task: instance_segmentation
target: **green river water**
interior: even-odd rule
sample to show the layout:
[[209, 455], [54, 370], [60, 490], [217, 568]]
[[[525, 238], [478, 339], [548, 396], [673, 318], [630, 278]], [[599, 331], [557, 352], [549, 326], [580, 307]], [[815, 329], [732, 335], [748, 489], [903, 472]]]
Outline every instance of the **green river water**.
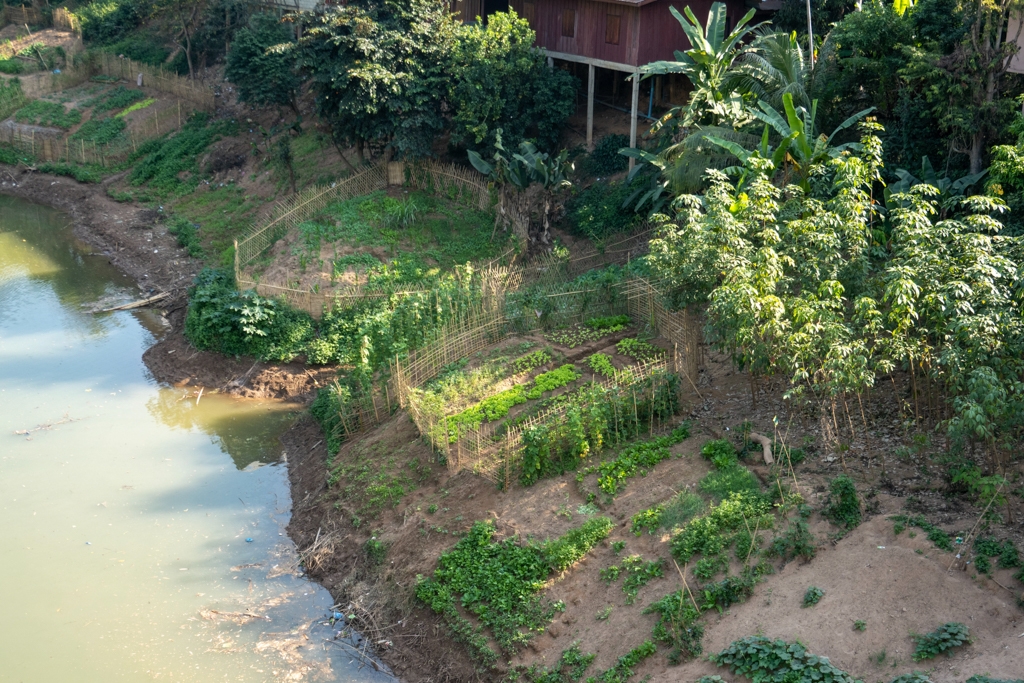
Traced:
[[139, 297], [138, 289], [103, 258], [74, 241], [66, 214], [0, 195], [0, 680], [26, 683], [124, 681], [351, 681], [374, 683], [392, 680], [353, 659], [350, 648], [333, 641], [342, 625], [328, 623], [333, 601], [324, 589], [300, 576], [295, 548], [285, 533], [291, 503], [279, 435], [295, 420], [295, 406], [247, 401], [205, 392], [198, 404], [192, 391], [160, 385], [148, 373], [140, 356], [164, 331], [162, 320], [150, 311], [91, 314], [86, 307], [99, 301], [118, 303]]

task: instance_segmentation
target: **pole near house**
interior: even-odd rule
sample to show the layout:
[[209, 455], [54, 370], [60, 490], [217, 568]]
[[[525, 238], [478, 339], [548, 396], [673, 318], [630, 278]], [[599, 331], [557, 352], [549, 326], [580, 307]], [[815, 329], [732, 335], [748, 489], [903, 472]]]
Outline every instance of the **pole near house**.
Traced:
[[587, 130], [586, 134], [587, 140], [587, 147], [589, 151], [593, 151], [593, 125], [594, 107], [595, 85], [595, 67], [593, 63], [588, 63], [588, 85], [587, 108]]
[[808, 36], [809, 52], [810, 64], [813, 69], [814, 66], [813, 30], [812, 23], [811, 5], [810, 0], [806, 0], [807, 19], [808, 27]]
[[[639, 93], [640, 75], [638, 71], [633, 73], [631, 113], [630, 138], [630, 147], [635, 149], [637, 140], [637, 122]], [[635, 159], [631, 157], [629, 160], [629, 170], [632, 171], [635, 165]]]

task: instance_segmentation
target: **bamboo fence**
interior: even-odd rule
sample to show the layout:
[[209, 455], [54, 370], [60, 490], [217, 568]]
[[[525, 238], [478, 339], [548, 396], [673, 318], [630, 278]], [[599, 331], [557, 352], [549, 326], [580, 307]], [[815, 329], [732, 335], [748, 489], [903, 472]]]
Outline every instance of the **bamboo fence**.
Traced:
[[54, 8], [52, 15], [54, 29], [63, 30], [75, 33], [77, 35], [81, 35], [81, 24], [79, 19], [72, 13], [65, 8]]
[[103, 52], [99, 55], [97, 67], [103, 75], [135, 82], [141, 73], [143, 79], [142, 85], [173, 95], [177, 98], [189, 101], [197, 108], [203, 111], [213, 111], [215, 107], [215, 97], [211, 89], [197, 85], [187, 78], [168, 72], [161, 67], [157, 67], [127, 59], [120, 58], [112, 54]]
[[17, 7], [13, 6], [4, 5], [0, 7], [0, 25], [11, 23], [19, 25], [24, 25], [28, 24], [37, 25], [44, 23], [44, 18], [41, 12], [37, 8], [28, 6]]

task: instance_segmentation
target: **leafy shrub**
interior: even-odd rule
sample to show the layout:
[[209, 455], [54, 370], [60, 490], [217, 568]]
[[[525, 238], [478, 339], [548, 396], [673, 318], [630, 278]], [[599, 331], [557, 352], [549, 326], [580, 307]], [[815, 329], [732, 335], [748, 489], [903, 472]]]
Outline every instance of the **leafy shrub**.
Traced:
[[568, 568], [609, 533], [614, 524], [606, 518], [594, 518], [559, 538], [540, 546], [519, 544], [515, 537], [493, 542], [495, 530], [491, 522], [477, 522], [462, 540], [438, 559], [438, 567], [431, 578], [421, 578], [416, 589], [416, 596], [446, 620], [460, 639], [465, 639], [486, 663], [494, 663], [496, 656], [456, 608], [456, 597], [461, 595], [461, 604], [491, 630], [502, 651], [511, 654], [524, 645], [551, 620], [556, 612], [555, 605], [538, 596], [549, 573]]
[[205, 269], [197, 277], [189, 296], [190, 301], [185, 326], [185, 335], [197, 348], [211, 350], [228, 355], [248, 355], [264, 360], [287, 361], [302, 352], [313, 333], [313, 320], [309, 315], [260, 296], [253, 291], [239, 292], [233, 288], [233, 275], [221, 271]]
[[672, 664], [678, 664], [685, 660], [699, 655], [703, 653], [702, 641], [704, 634], [704, 626], [698, 622], [700, 614], [681, 588], [644, 608], [643, 614], [658, 614], [658, 620], [652, 630], [654, 639], [672, 647], [667, 657]]
[[928, 675], [919, 671], [915, 671], [910, 673], [899, 676], [891, 681], [890, 683], [932, 683], [932, 682]]
[[912, 658], [916, 661], [934, 658], [939, 654], [958, 646], [972, 642], [969, 633], [968, 627], [962, 623], [956, 622], [948, 622], [936, 630], [927, 634], [910, 634], [917, 644]]
[[596, 374], [600, 374], [607, 378], [613, 378], [616, 371], [610, 360], [609, 356], [602, 353], [593, 353], [587, 360], [587, 364]]
[[274, 46], [292, 42], [292, 32], [276, 17], [269, 14], [255, 14], [250, 17], [249, 25], [236, 32], [227, 56], [227, 66], [224, 77], [237, 86], [240, 101], [259, 106], [271, 104], [292, 105], [296, 92], [301, 84], [297, 71], [295, 58], [292, 54], [268, 50]]
[[631, 517], [631, 531], [637, 536], [641, 536], [645, 528], [649, 534], [653, 534], [661, 525], [661, 517], [664, 507], [660, 505], [650, 509], [641, 511]]
[[619, 657], [615, 665], [597, 676], [588, 678], [586, 683], [626, 683], [634, 674], [633, 668], [646, 658], [654, 654], [657, 650], [656, 646], [650, 641], [645, 642], [625, 655]]
[[1024, 683], [1024, 679], [996, 679], [981, 675], [975, 675], [968, 679], [965, 683]]
[[35, 100], [15, 113], [14, 117], [16, 121], [28, 124], [69, 129], [81, 121], [82, 115], [80, 110], [73, 108], [67, 111], [62, 104], [41, 100]]
[[586, 322], [586, 326], [595, 330], [602, 330], [608, 332], [620, 331], [630, 324], [631, 320], [628, 315], [619, 315], [615, 316], [598, 317], [590, 319]]
[[145, 93], [141, 90], [125, 88], [122, 84], [85, 101], [82, 106], [87, 108], [92, 106], [94, 119], [98, 114], [114, 110], [121, 110], [145, 98]]
[[710, 460], [716, 469], [721, 470], [726, 470], [731, 469], [738, 464], [738, 457], [735, 449], [731, 443], [726, 439], [710, 440], [701, 447], [701, 454], [706, 460]]
[[88, 43], [108, 44], [123, 39], [126, 35], [139, 26], [149, 11], [148, 3], [143, 0], [96, 0], [74, 11], [81, 23], [82, 37]]
[[846, 475], [841, 475], [831, 480], [829, 495], [822, 509], [822, 515], [837, 525], [849, 530], [858, 526], [861, 521], [861, 502], [857, 494], [854, 482]]
[[658, 347], [634, 338], [626, 338], [617, 343], [616, 348], [620, 354], [633, 358], [638, 361], [645, 362], [658, 359], [665, 355], [665, 350]]
[[[45, 162], [37, 165], [37, 168], [40, 172], [71, 177], [80, 182], [85, 182], [96, 183], [103, 179], [99, 173], [78, 165], [59, 162]], [[4, 162], [7, 163], [16, 163], [14, 162]]]
[[775, 538], [768, 549], [768, 555], [780, 557], [784, 561], [800, 557], [807, 561], [813, 559], [816, 554], [816, 541], [808, 526], [807, 522], [801, 519], [791, 521], [786, 531]]
[[83, 124], [69, 139], [74, 140], [80, 140], [97, 145], [106, 145], [116, 139], [128, 125], [122, 118], [114, 118], [92, 119]]
[[566, 364], [554, 370], [538, 375], [534, 380], [534, 386], [526, 393], [526, 397], [532, 399], [539, 399], [545, 392], [560, 388], [576, 380], [581, 376], [572, 364]]
[[113, 54], [122, 54], [131, 60], [155, 66], [162, 66], [170, 55], [170, 50], [163, 43], [159, 35], [144, 33], [135, 33], [104, 47], [104, 51]]
[[13, 58], [7, 59], [0, 59], [0, 73], [11, 75], [16, 75], [21, 73], [25, 70], [25, 66], [20, 60]]
[[818, 587], [810, 586], [806, 591], [803, 598], [802, 606], [803, 608], [810, 607], [817, 604], [824, 595], [824, 591]]
[[364, 547], [364, 551], [371, 565], [380, 565], [385, 561], [388, 550], [388, 545], [382, 541], [372, 538], [365, 542]]
[[581, 558], [600, 541], [607, 537], [614, 525], [610, 519], [603, 517], [596, 517], [586, 521], [582, 526], [571, 530], [556, 540], [545, 543], [542, 547], [542, 552], [552, 571], [564, 571]]
[[620, 149], [629, 147], [629, 139], [627, 135], [621, 134], [611, 134], [603, 137], [595, 143], [594, 149], [582, 164], [581, 171], [590, 176], [602, 176], [606, 177], [628, 169], [628, 158], [618, 153]]
[[659, 520], [663, 528], [671, 530], [680, 528], [696, 516], [703, 513], [706, 508], [706, 504], [703, 498], [688, 491], [684, 491], [677, 494], [664, 504]]
[[195, 225], [187, 219], [179, 216], [175, 216], [169, 221], [168, 228], [168, 232], [176, 237], [178, 245], [186, 249], [191, 257], [196, 258], [203, 258], [204, 252]]
[[725, 649], [710, 658], [717, 664], [728, 668], [733, 674], [747, 677], [755, 681], [776, 681], [788, 683], [856, 683], [853, 677], [832, 665], [827, 658], [811, 655], [802, 644], [770, 639], [762, 636], [750, 636], [733, 642]]
[[609, 183], [605, 182], [596, 182], [583, 190], [572, 194], [566, 202], [566, 219], [571, 233], [595, 240], [602, 240], [631, 229], [639, 222], [640, 218], [629, 206], [623, 206], [637, 190], [646, 185], [646, 179], [643, 185], [621, 181]]
[[729, 469], [717, 470], [710, 472], [698, 482], [698, 489], [718, 500], [722, 500], [735, 493], [757, 494], [761, 489], [760, 483], [754, 474], [747, 468], [737, 465]]
[[595, 658], [595, 654], [584, 654], [580, 649], [577, 641], [569, 648], [563, 651], [557, 665], [549, 671], [539, 665], [535, 665], [526, 670], [527, 678], [532, 683], [575, 683], [581, 680], [585, 671]]
[[909, 526], [914, 526], [921, 529], [926, 532], [928, 540], [932, 541], [935, 546], [939, 549], [952, 552], [954, 548], [952, 539], [948, 533], [930, 523], [921, 515], [908, 516], [904, 515], [895, 515], [888, 518], [891, 521]]
[[748, 523], [756, 524], [761, 521], [760, 528], [769, 528], [772, 524], [770, 514], [771, 504], [759, 495], [744, 493], [735, 493], [717, 505], [713, 505], [704, 516], [694, 519], [670, 540], [672, 555], [682, 562], [689, 562], [694, 555], [700, 554], [709, 557], [717, 555], [731, 546], [734, 540], [733, 533], [741, 528], [745, 529]]
[[689, 434], [688, 427], [682, 426], [673, 431], [672, 434], [647, 441], [636, 443], [623, 449], [614, 459], [590, 466], [579, 472], [576, 481], [582, 481], [584, 477], [592, 473], [598, 474], [598, 487], [607, 494], [613, 496], [617, 494], [626, 480], [653, 467], [669, 456], [669, 447], [687, 438]]

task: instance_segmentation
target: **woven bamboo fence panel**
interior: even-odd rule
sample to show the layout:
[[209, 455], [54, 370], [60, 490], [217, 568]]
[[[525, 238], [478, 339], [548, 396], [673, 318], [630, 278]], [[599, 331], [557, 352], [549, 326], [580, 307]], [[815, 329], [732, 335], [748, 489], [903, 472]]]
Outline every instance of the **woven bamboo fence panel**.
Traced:
[[[424, 433], [437, 451], [445, 454], [447, 467], [452, 472], [468, 470], [485, 477], [507, 489], [515, 480], [521, 467], [521, 455], [523, 447], [523, 434], [539, 425], [548, 424], [563, 417], [570, 407], [567, 403], [538, 413], [507, 429], [502, 422], [484, 423], [477, 429], [464, 429], [460, 431], [460, 437], [451, 444], [443, 429]], [[619, 371], [614, 378], [595, 378], [594, 384], [605, 389], [618, 388], [624, 392], [646, 394], [648, 390], [640, 385], [643, 381], [655, 374], [673, 371], [673, 359], [669, 358], [654, 360]], [[433, 418], [435, 426], [441, 420]], [[425, 416], [424, 423], [431, 419]], [[655, 391], [653, 384], [649, 391]], [[651, 429], [656, 428], [652, 422]]]
[[109, 76], [135, 82], [140, 73], [143, 77], [143, 85], [189, 101], [196, 107], [204, 111], [213, 111], [215, 107], [215, 98], [211, 89], [196, 85], [193, 81], [169, 72], [160, 67], [155, 67], [128, 59], [121, 59], [111, 53], [100, 53], [98, 66], [102, 73]]
[[431, 160], [408, 165], [409, 175], [413, 187], [429, 191], [437, 195], [444, 196], [454, 200], [462, 199], [463, 203], [474, 204], [482, 211], [490, 207], [490, 196], [486, 178], [475, 170], [449, 163], [442, 163]]
[[21, 25], [28, 24], [39, 25], [43, 23], [43, 15], [37, 8], [25, 6], [19, 7], [4, 5], [0, 11], [3, 20], [0, 24], [4, 24], [11, 23]]
[[81, 36], [81, 25], [79, 19], [65, 8], [55, 8], [52, 13], [53, 21], [53, 25], [55, 29], [69, 31]]

